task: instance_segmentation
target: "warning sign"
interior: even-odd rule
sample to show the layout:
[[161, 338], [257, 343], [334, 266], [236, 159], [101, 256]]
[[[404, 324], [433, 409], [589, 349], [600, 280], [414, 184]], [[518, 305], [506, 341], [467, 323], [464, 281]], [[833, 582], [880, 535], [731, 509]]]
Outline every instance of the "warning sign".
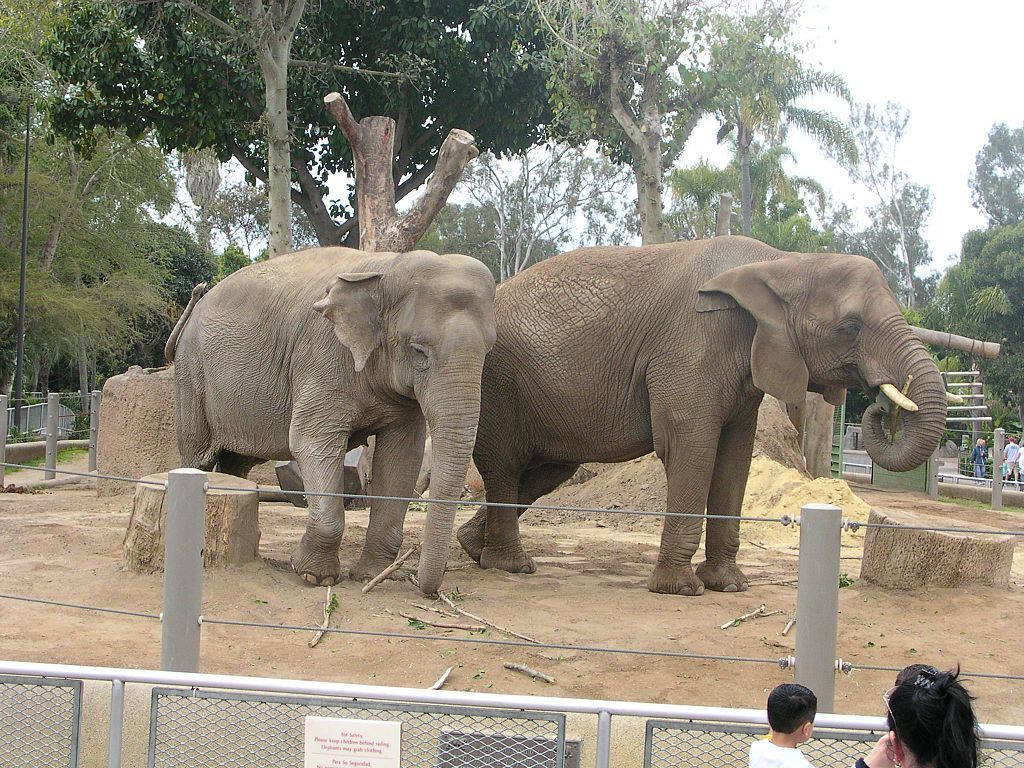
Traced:
[[304, 768], [400, 768], [401, 746], [401, 721], [375, 721], [307, 716], [305, 722]]

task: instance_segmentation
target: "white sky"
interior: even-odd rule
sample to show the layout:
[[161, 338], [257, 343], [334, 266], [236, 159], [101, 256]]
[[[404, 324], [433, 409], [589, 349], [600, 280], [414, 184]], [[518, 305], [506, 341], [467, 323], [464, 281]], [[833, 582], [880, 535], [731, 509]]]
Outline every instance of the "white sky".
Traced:
[[[985, 223], [980, 213], [973, 208], [968, 183], [976, 155], [994, 122], [1005, 122], [1014, 128], [1024, 124], [1024, 55], [1020, 40], [1024, 25], [1024, 3], [1019, 0], [973, 0], [969, 2], [927, 2], [923, 0], [807, 0], [799, 32], [812, 46], [807, 56], [809, 63], [844, 76], [856, 102], [878, 104], [896, 100], [910, 111], [910, 121], [897, 160], [912, 180], [927, 185], [933, 193], [933, 210], [926, 232], [936, 268], [944, 268], [958, 252], [963, 234]], [[856, 195], [844, 172], [820, 153], [811, 141], [793, 130], [787, 137], [797, 159], [793, 171], [819, 179], [832, 194]], [[704, 123], [687, 148], [686, 163], [705, 155], [721, 165], [727, 160], [723, 149], [714, 146], [715, 126]], [[849, 202], [865, 206], [873, 202], [862, 194]]]

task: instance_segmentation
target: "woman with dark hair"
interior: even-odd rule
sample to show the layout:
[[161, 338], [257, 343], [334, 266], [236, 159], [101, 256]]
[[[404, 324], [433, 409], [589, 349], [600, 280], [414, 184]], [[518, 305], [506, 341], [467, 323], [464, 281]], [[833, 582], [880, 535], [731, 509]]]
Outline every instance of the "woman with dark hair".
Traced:
[[897, 685], [883, 696], [887, 707], [889, 733], [880, 740], [868, 756], [857, 761], [856, 768], [977, 768], [979, 760], [979, 737], [977, 721], [972, 708], [972, 698], [959, 679], [959, 671], [939, 672], [935, 667], [914, 665], [914, 669], [905, 670], [897, 679]]

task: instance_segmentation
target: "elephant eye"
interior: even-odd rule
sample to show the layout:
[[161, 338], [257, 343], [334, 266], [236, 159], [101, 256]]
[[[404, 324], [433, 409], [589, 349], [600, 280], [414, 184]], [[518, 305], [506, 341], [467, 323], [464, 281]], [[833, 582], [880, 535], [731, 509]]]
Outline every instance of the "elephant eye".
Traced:
[[412, 359], [414, 367], [421, 371], [426, 370], [429, 366], [429, 354], [427, 348], [422, 344], [411, 342], [410, 347], [412, 350]]
[[859, 334], [862, 327], [860, 320], [854, 317], [850, 317], [842, 320], [836, 327], [836, 334], [848, 340], [854, 340]]

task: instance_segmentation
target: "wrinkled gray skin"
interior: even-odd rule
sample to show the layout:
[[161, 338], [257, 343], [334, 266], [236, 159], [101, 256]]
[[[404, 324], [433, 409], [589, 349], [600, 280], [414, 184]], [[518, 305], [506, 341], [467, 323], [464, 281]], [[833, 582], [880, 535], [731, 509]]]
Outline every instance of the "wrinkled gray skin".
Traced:
[[[342, 492], [345, 451], [377, 435], [372, 470], [376, 495], [409, 497], [415, 487], [427, 424], [432, 434], [436, 463], [430, 491], [433, 498], [460, 498], [477, 426], [481, 373], [485, 356], [495, 341], [494, 280], [480, 261], [460, 255], [368, 253], [342, 248], [314, 248], [255, 264], [224, 279], [195, 305], [168, 351], [174, 356], [179, 447], [185, 465], [244, 475], [259, 461], [296, 459], [308, 492]], [[338, 549], [345, 525], [342, 499], [310, 497], [308, 526], [291, 559], [293, 569], [311, 584], [335, 584], [341, 576]], [[360, 579], [375, 576], [394, 560], [400, 548], [406, 503], [373, 501], [364, 550], [351, 575]], [[455, 507], [432, 504], [428, 509], [419, 567], [420, 590], [431, 595], [440, 585], [450, 547]]]
[[[473, 456], [491, 503], [531, 503], [570, 477], [582, 462], [619, 462], [655, 451], [667, 470], [667, 511], [699, 516], [706, 512], [728, 518], [707, 520], [706, 561], [693, 570], [690, 561], [700, 541], [702, 517], [666, 517], [658, 562], [647, 586], [656, 592], [698, 595], [705, 589], [739, 592], [748, 585], [736, 562], [740, 511], [753, 448], [758, 407], [765, 391], [790, 404], [803, 405], [806, 391], [818, 392], [835, 405], [843, 400], [845, 387], [858, 386], [873, 395], [884, 382], [902, 389], [912, 374], [908, 395], [921, 408], [917, 413], [897, 412], [897, 439], [890, 445], [882, 431], [886, 409], [876, 403], [864, 416], [866, 448], [876, 462], [890, 470], [903, 471], [923, 463], [937, 446], [946, 422], [945, 390], [933, 361], [904, 320], [882, 274], [871, 261], [858, 256], [785, 254], [747, 237], [721, 237], [710, 240], [632, 248], [591, 248], [564, 254], [532, 267], [499, 287], [496, 300], [498, 339], [485, 363], [479, 429]], [[522, 548], [515, 511], [484, 507], [458, 531], [461, 545], [483, 567], [531, 573], [536, 566]]]

